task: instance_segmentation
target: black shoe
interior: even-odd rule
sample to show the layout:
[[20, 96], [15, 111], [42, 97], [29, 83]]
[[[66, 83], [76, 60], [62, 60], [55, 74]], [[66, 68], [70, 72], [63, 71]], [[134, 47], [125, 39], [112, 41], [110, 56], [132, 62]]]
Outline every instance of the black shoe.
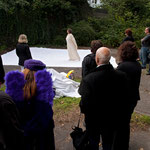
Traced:
[[145, 75], [150, 75], [150, 72], [149, 72]]

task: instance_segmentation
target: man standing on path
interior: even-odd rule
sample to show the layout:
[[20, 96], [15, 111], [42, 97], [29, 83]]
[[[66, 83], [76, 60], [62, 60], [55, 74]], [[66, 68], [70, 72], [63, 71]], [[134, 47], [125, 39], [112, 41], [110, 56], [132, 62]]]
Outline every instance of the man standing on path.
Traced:
[[[150, 27], [146, 27], [145, 30], [145, 32], [146, 36], [142, 39], [141, 40], [142, 47], [141, 48], [140, 55], [140, 59], [142, 63], [142, 65], [141, 63], [142, 69], [146, 69], [146, 65], [148, 62], [148, 56], [147, 58], [148, 54], [149, 52], [150, 54]], [[150, 75], [150, 69], [149, 67], [149, 71], [147, 75]]]
[[[109, 63], [111, 56], [110, 51], [107, 47], [102, 47], [97, 50], [96, 54], [96, 58], [97, 68], [91, 73], [86, 76], [82, 79], [81, 84], [79, 88], [79, 92], [81, 95], [81, 99], [80, 104], [81, 112], [85, 114], [85, 118], [86, 128], [88, 134], [89, 142], [89, 150], [99, 150], [99, 148], [100, 134], [102, 137], [102, 142], [103, 150], [112, 150], [114, 141], [115, 141], [115, 136], [117, 132], [122, 126], [126, 121], [127, 116], [128, 100], [128, 86], [127, 81], [126, 74], [120, 71], [115, 70], [111, 64]], [[127, 149], [126, 147], [125, 149], [123, 144], [120, 148], [120, 150], [127, 150]], [[123, 139], [119, 141], [123, 143]], [[121, 145], [121, 143], [118, 144]]]

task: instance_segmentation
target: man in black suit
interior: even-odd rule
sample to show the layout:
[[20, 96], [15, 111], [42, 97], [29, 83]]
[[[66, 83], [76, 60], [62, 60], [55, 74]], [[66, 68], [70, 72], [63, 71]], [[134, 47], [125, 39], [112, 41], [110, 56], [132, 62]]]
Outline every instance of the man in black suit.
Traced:
[[[97, 50], [96, 54], [96, 58], [97, 68], [92, 72], [86, 76], [82, 80], [79, 88], [79, 92], [81, 95], [81, 99], [80, 104], [81, 112], [85, 114], [85, 119], [86, 127], [89, 139], [89, 150], [99, 150], [99, 148], [100, 134], [102, 137], [102, 142], [103, 150], [112, 150], [114, 141], [115, 141], [115, 136], [117, 132], [127, 120], [128, 94], [128, 85], [127, 81], [126, 74], [120, 71], [115, 70], [111, 64], [109, 62], [111, 57], [111, 53], [109, 49], [105, 47], [102, 47]], [[122, 147], [121, 146], [120, 150], [127, 150]], [[119, 141], [122, 143], [123, 139]]]

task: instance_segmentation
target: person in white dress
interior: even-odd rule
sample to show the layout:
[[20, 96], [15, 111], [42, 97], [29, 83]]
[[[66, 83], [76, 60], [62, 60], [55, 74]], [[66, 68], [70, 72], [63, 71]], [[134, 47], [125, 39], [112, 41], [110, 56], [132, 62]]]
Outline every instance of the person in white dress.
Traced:
[[67, 33], [68, 33], [66, 38], [67, 46], [68, 53], [69, 57], [69, 60], [73, 61], [77, 61], [75, 60], [79, 61], [80, 59], [79, 54], [77, 52], [77, 44], [75, 39], [72, 33], [72, 29], [67, 29]]

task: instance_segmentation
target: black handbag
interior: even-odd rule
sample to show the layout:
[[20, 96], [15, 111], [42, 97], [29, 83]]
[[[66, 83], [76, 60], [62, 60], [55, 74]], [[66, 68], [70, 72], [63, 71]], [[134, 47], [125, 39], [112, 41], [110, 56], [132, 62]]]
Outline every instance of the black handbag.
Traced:
[[70, 135], [72, 139], [74, 148], [77, 150], [88, 150], [88, 134], [86, 130], [83, 131], [83, 129], [79, 127], [81, 115], [81, 113], [78, 121], [78, 125], [72, 128], [73, 130], [70, 134]]

